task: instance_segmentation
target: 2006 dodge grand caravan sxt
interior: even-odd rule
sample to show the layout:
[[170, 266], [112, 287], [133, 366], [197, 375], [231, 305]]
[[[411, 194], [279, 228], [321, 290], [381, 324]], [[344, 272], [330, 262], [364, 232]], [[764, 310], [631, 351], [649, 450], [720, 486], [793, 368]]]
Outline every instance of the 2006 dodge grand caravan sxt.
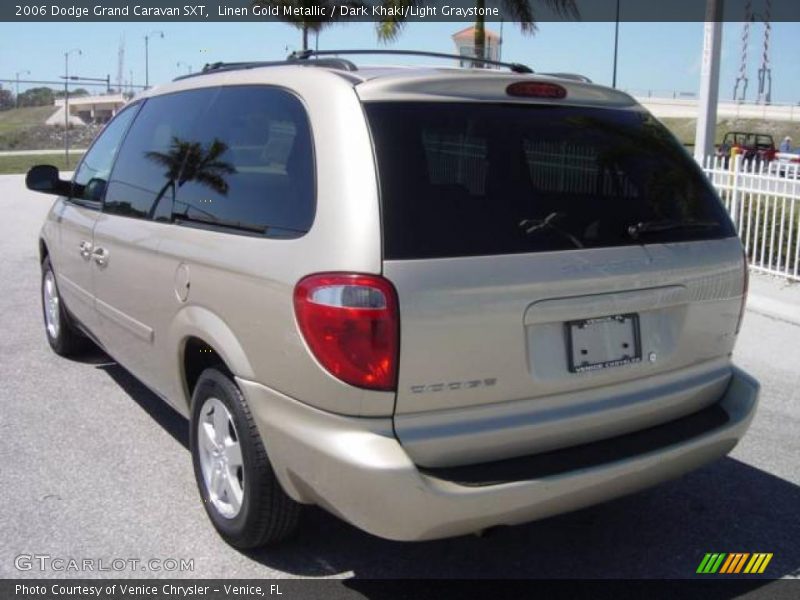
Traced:
[[282, 540], [296, 528], [302, 504], [316, 504], [374, 535], [397, 540], [433, 539], [541, 518], [606, 500], [671, 478], [727, 454], [747, 430], [757, 404], [758, 384], [730, 363], [746, 297], [747, 273], [742, 248], [726, 212], [702, 172], [669, 133], [628, 95], [574, 78], [532, 74], [520, 65], [502, 70], [400, 67], [359, 68], [347, 59], [304, 55], [281, 63], [219, 64], [147, 92], [120, 111], [86, 153], [70, 182], [49, 166], [34, 167], [27, 176], [30, 189], [58, 195], [41, 232], [42, 299], [47, 338], [54, 351], [67, 356], [91, 339], [190, 421], [191, 452], [200, 493], [213, 525], [229, 543], [244, 548]]

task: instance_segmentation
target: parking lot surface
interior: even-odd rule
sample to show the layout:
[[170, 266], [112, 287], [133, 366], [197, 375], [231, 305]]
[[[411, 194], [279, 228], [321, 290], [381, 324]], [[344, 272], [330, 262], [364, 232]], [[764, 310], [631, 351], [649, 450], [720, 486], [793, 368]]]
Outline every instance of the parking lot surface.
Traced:
[[[307, 510], [304, 525], [295, 540], [273, 549], [244, 554], [222, 543], [205, 516], [193, 479], [186, 422], [99, 350], [78, 361], [59, 358], [48, 349], [41, 321], [36, 234], [53, 199], [25, 191], [22, 176], [0, 176], [0, 250], [0, 541], [0, 577], [149, 577], [256, 578], [303, 577], [412, 578], [436, 577], [691, 578], [706, 552], [773, 552], [766, 576], [800, 578], [800, 325], [748, 310], [735, 354], [736, 362], [762, 382], [761, 404], [749, 434], [729, 457], [660, 487], [574, 513], [522, 526], [495, 530], [482, 537], [474, 536], [424, 543], [396, 543], [375, 538], [314, 507]], [[67, 572], [51, 569], [17, 570], [18, 555], [33, 555], [110, 561], [115, 558], [163, 561], [117, 572]], [[167, 559], [193, 560], [193, 570], [167, 571], [156, 566]]]

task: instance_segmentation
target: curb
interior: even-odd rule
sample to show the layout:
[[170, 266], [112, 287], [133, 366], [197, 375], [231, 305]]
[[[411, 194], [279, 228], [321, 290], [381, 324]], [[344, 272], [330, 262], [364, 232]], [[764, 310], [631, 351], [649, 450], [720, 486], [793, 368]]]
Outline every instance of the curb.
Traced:
[[747, 299], [746, 310], [772, 318], [787, 322], [793, 325], [800, 326], [800, 306], [777, 300], [764, 296], [756, 294], [750, 294]]

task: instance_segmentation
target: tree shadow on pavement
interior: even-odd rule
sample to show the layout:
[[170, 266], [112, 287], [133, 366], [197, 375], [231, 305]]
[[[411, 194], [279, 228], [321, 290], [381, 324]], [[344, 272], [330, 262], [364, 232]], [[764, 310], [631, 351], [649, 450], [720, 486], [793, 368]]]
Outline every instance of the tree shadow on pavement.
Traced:
[[[521, 526], [497, 528], [480, 537], [474, 535], [429, 542], [407, 543], [386, 541], [363, 532], [320, 509], [307, 506], [298, 536], [280, 546], [246, 553], [252, 560], [294, 576], [315, 577], [346, 575], [367, 579], [398, 578], [590, 578], [692, 578], [706, 552], [768, 552], [774, 555], [763, 577], [800, 576], [800, 487], [729, 456], [674, 481], [597, 506]], [[176, 440], [188, 449], [188, 422], [118, 364], [109, 360], [96, 363], [145, 411]]]

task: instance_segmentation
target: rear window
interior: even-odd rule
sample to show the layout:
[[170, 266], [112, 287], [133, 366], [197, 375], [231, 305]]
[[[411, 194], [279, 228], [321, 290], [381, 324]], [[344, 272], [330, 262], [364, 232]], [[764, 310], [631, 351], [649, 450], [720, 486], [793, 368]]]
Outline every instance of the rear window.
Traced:
[[756, 143], [758, 147], [769, 148], [773, 147], [774, 143], [771, 137], [767, 136], [757, 136], [757, 140]]
[[385, 259], [407, 259], [507, 254], [720, 238], [735, 235], [727, 215], [702, 171], [662, 125], [647, 114], [613, 109], [477, 103], [414, 103], [380, 102], [365, 105], [373, 137], [380, 180]]

